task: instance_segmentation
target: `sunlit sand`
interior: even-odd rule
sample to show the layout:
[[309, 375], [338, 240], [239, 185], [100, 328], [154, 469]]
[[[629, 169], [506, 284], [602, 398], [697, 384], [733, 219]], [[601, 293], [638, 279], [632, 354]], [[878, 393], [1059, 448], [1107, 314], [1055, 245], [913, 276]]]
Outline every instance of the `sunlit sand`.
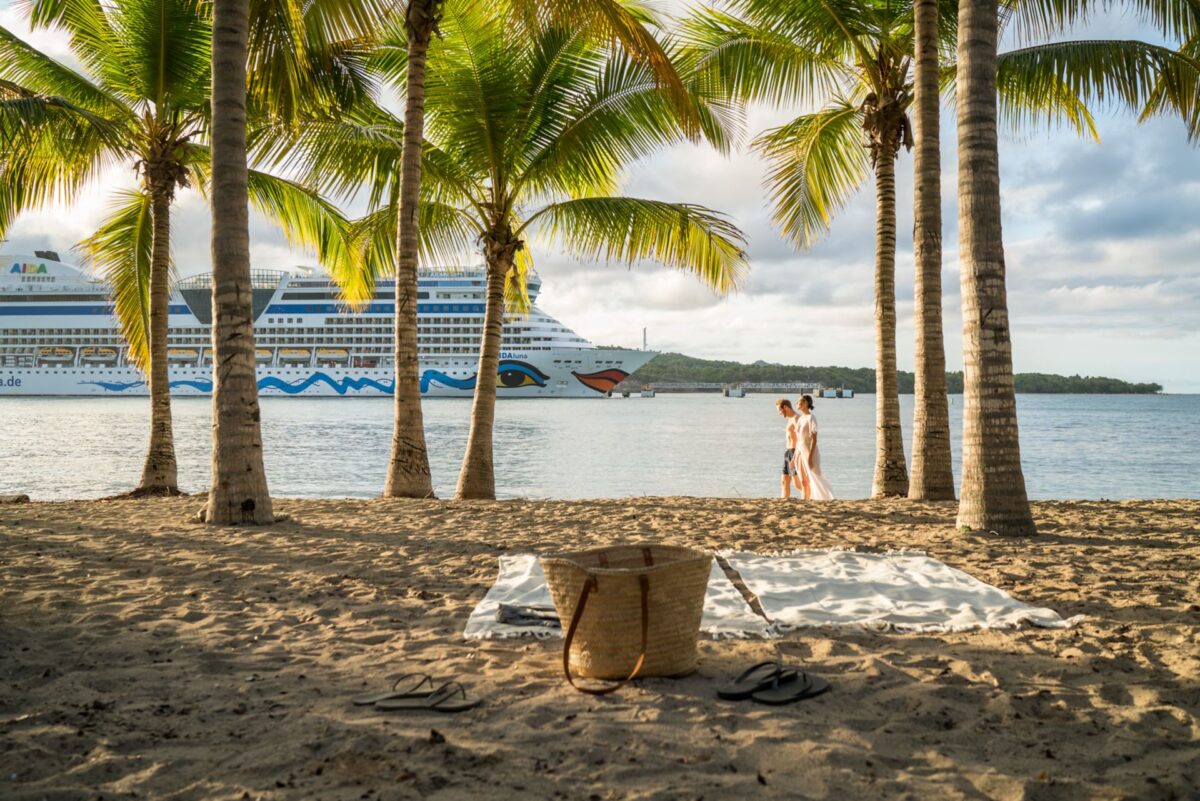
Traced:
[[[956, 534], [953, 504], [853, 501], [813, 505], [767, 500], [657, 499], [503, 503], [278, 501], [290, 521], [267, 529], [206, 527], [191, 520], [201, 498], [0, 506], [0, 722], [0, 796], [7, 798], [551, 798], [1189, 798], [1200, 789], [1200, 501], [1039, 503], [1033, 508], [1042, 533], [1031, 541]], [[561, 679], [560, 641], [463, 641], [464, 621], [494, 578], [498, 554], [653, 538], [657, 541], [764, 551], [837, 545], [919, 548], [1030, 603], [1089, 618], [1072, 629], [913, 635], [844, 631], [798, 631], [778, 642], [702, 640], [700, 673], [682, 680], [650, 679], [601, 700], [576, 693]], [[834, 692], [784, 709], [717, 701], [714, 688], [741, 668], [776, 651], [830, 679]], [[461, 679], [485, 704], [460, 715], [385, 713], [352, 706], [351, 698], [412, 670]]]

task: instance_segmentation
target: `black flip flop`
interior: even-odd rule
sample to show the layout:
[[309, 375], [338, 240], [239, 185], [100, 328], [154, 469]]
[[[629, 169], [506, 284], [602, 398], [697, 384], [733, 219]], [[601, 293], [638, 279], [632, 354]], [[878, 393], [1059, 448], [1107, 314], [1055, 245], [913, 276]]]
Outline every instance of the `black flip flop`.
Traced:
[[754, 702], [770, 705], [784, 705], [815, 697], [831, 690], [831, 685], [821, 677], [807, 673], [796, 671], [792, 675], [782, 678], [772, 686], [753, 693], [750, 697]]
[[445, 713], [455, 713], [472, 709], [480, 703], [480, 699], [467, 700], [465, 687], [455, 680], [442, 685], [427, 696], [400, 698], [380, 701], [375, 704], [375, 708], [387, 711], [412, 710], [417, 711], [424, 710]]
[[[435, 690], [434, 680], [431, 676], [421, 673], [410, 673], [399, 677], [394, 682], [390, 691], [377, 693], [371, 695], [358, 697], [352, 700], [354, 705], [366, 706], [373, 705], [385, 700], [411, 698], [423, 698], [432, 695]], [[404, 690], [399, 689], [401, 684], [409, 684], [414, 677], [421, 679], [413, 685]]]
[[778, 684], [781, 680], [795, 675], [797, 671], [792, 668], [784, 668], [779, 661], [765, 661], [752, 666], [741, 673], [730, 683], [717, 689], [718, 696], [725, 700], [744, 700], [750, 698], [755, 693]]

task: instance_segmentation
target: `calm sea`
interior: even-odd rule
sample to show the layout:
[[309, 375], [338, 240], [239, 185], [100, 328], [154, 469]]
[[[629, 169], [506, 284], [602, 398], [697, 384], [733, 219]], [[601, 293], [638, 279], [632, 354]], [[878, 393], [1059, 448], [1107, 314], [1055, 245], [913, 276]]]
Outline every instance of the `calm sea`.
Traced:
[[[504, 497], [565, 498], [649, 495], [772, 496], [777, 493], [784, 437], [770, 394], [730, 400], [716, 395], [661, 395], [654, 399], [510, 400], [497, 404], [496, 451], [498, 493]], [[1145, 498], [1200, 497], [1200, 395], [1132, 396], [1070, 396], [1027, 395], [1018, 397], [1025, 474], [1031, 498]], [[41, 500], [100, 497], [131, 489], [138, 479], [146, 441], [147, 399], [1, 398], [0, 403], [0, 493], [22, 492]], [[274, 496], [375, 496], [381, 490], [390, 441], [391, 407], [389, 399], [311, 399], [269, 398], [262, 400], [265, 449], [270, 483]], [[824, 468], [840, 498], [869, 495], [874, 455], [874, 398], [868, 395], [853, 399], [817, 401]], [[452, 494], [467, 435], [470, 401], [437, 399], [424, 403], [435, 490], [444, 498]], [[192, 492], [208, 487], [210, 400], [182, 397], [173, 404], [181, 487]], [[961, 397], [953, 397], [951, 411], [957, 474]], [[906, 439], [911, 433], [912, 396], [901, 397]]]

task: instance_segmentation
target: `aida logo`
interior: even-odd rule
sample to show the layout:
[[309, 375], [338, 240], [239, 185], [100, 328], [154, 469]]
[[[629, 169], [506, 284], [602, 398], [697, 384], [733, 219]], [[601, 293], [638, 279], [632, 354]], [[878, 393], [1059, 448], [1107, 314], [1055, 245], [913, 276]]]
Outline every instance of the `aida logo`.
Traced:
[[9, 273], [32, 274], [45, 274], [48, 272], [45, 264], [21, 263], [14, 263]]

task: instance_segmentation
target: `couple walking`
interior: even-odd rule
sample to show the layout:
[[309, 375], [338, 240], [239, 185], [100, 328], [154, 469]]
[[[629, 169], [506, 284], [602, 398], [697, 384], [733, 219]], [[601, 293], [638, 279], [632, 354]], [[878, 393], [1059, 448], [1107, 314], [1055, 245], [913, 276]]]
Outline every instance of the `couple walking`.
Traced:
[[790, 498], [793, 482], [796, 489], [802, 492], [805, 499], [820, 500], [830, 500], [834, 497], [829, 483], [822, 474], [817, 439], [817, 421], [812, 412], [814, 403], [811, 395], [804, 395], [798, 400], [799, 412], [795, 410], [789, 400], [781, 399], [776, 402], [777, 409], [787, 422], [787, 444], [781, 481], [782, 498]]

